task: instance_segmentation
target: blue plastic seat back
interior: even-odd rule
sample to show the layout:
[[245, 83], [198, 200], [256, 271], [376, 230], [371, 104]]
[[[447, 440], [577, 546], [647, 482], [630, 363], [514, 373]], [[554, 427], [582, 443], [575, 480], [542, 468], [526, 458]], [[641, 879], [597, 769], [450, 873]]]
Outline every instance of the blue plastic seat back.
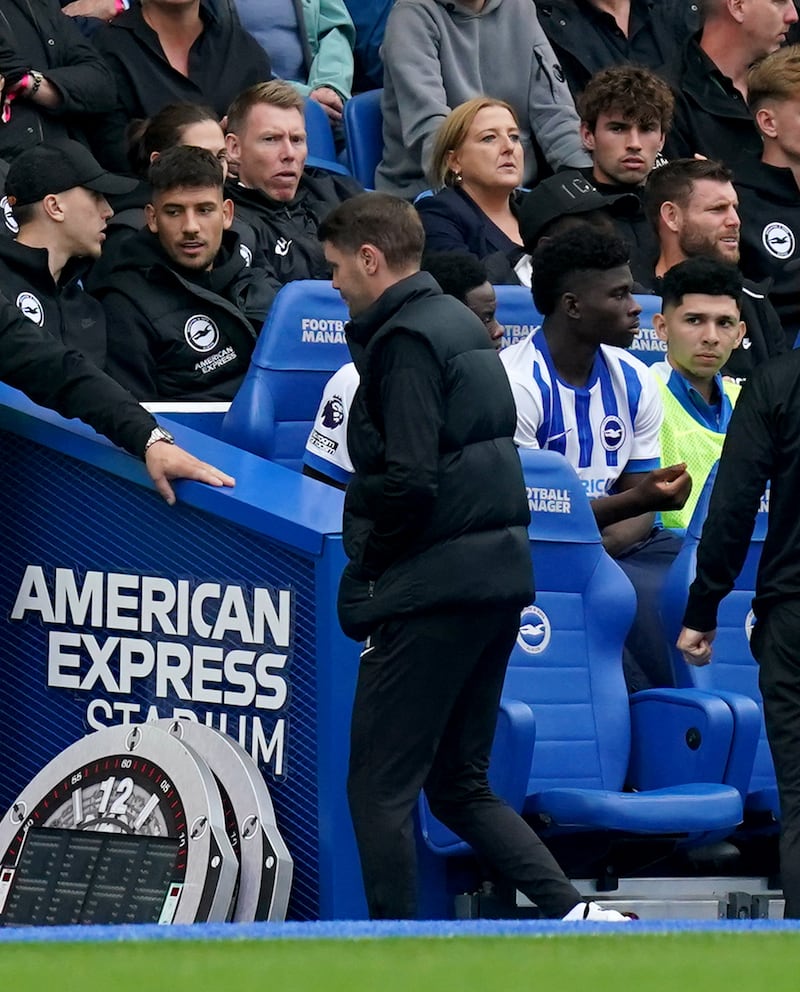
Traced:
[[[305, 110], [304, 114], [307, 140], [307, 154], [317, 160], [336, 163], [337, 157], [334, 136], [327, 114], [319, 103], [309, 98], [305, 102]], [[315, 161], [314, 164], [322, 165], [322, 162]]]
[[526, 287], [517, 285], [494, 285], [497, 301], [496, 319], [504, 326], [504, 346], [514, 344], [523, 339], [540, 326], [542, 322], [542, 317], [534, 306], [530, 290]]
[[249, 369], [223, 422], [222, 436], [227, 442], [299, 471], [305, 447], [325, 385], [333, 372], [351, 360], [343, 332], [348, 315], [344, 302], [328, 280], [298, 280], [285, 285], [277, 294], [256, 344]]
[[621, 663], [622, 648], [635, 610], [635, 594], [628, 579], [603, 548], [594, 516], [579, 478], [563, 456], [553, 451], [520, 451], [531, 510], [530, 536], [536, 586], [536, 602], [522, 612], [520, 632], [510, 658], [504, 695], [530, 704], [536, 720], [536, 743], [527, 795], [558, 786], [618, 790], [623, 787], [628, 765], [631, 742], [629, 703]]
[[375, 171], [381, 160], [383, 154], [382, 115], [381, 106], [382, 88], [354, 95], [344, 105], [344, 123], [347, 158], [351, 173], [367, 189], [375, 189]]
[[[744, 566], [731, 592], [720, 604], [712, 664], [700, 668], [686, 665], [674, 644], [680, 630], [689, 588], [695, 576], [697, 547], [707, 512], [716, 472], [715, 465], [705, 484], [691, 519], [682, 548], [670, 569], [665, 584], [662, 607], [667, 632], [673, 646], [673, 661], [677, 684], [712, 691], [719, 690], [734, 691], [750, 697], [763, 706], [758, 683], [758, 667], [750, 652], [749, 640], [754, 618], [751, 605], [755, 590], [755, 581], [768, 523], [767, 499], [762, 499]], [[775, 787], [774, 769], [762, 721], [762, 727], [750, 787], [751, 792]]]
[[640, 316], [640, 331], [628, 350], [646, 364], [651, 365], [663, 361], [666, 357], [666, 343], [658, 338], [653, 326], [653, 316], [661, 311], [662, 303], [660, 296], [647, 294], [637, 294], [635, 298], [642, 308]]

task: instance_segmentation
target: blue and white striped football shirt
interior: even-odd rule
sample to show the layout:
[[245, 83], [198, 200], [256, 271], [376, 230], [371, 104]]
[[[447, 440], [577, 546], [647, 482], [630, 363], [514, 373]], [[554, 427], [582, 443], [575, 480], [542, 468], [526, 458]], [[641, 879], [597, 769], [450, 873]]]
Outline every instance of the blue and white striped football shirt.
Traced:
[[550, 449], [564, 454], [579, 475], [590, 498], [608, 495], [622, 472], [647, 472], [660, 466], [660, 445], [659, 434], [663, 413], [658, 387], [643, 363], [623, 349], [601, 345], [586, 386], [576, 388], [558, 377], [544, 336], [541, 332], [501, 351], [500, 357], [509, 378], [517, 409], [516, 443], [521, 447]]

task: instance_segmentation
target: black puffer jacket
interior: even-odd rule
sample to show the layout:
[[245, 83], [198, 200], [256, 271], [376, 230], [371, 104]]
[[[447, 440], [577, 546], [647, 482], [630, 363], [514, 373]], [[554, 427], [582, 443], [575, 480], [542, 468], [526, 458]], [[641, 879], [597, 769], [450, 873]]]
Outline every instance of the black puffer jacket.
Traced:
[[226, 401], [233, 397], [248, 367], [257, 333], [274, 296], [276, 284], [265, 272], [248, 267], [239, 250], [239, 239], [232, 231], [226, 232], [212, 271], [195, 273], [177, 269], [162, 250], [157, 237], [145, 229], [128, 240], [125, 254], [119, 258], [104, 284], [92, 288], [105, 309], [109, 331], [107, 370], [141, 401], [174, 400]]
[[70, 17], [62, 13], [57, 0], [3, 0], [0, 4], [0, 72], [13, 82], [31, 68], [40, 71], [60, 92], [63, 101], [57, 111], [49, 111], [25, 98], [13, 101], [10, 123], [0, 125], [0, 158], [10, 161], [25, 149], [45, 141], [62, 140], [68, 137], [84, 140], [84, 127], [90, 124], [92, 117], [112, 110], [116, 103], [116, 89], [112, 73], [100, 55], [83, 36]]
[[442, 293], [430, 274], [418, 273], [390, 287], [375, 304], [347, 326], [348, 343], [361, 379], [350, 413], [348, 445], [356, 472], [346, 495], [343, 532], [344, 546], [350, 560], [339, 589], [339, 618], [344, 632], [355, 639], [363, 639], [380, 623], [395, 616], [429, 610], [464, 609], [474, 605], [523, 605], [533, 599], [532, 572], [527, 530], [529, 513], [520, 464], [513, 441], [516, 417], [508, 381], [480, 320], [466, 307]]

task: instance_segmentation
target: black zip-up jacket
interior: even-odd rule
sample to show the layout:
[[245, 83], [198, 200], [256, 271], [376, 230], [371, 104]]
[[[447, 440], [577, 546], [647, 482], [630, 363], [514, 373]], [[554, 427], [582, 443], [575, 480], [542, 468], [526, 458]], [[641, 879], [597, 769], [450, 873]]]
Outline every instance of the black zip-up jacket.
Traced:
[[102, 123], [108, 146], [104, 166], [123, 172], [129, 168], [125, 147], [125, 131], [130, 120], [152, 116], [168, 104], [180, 102], [200, 103], [212, 107], [221, 118], [235, 96], [256, 83], [270, 79], [272, 74], [269, 58], [257, 41], [243, 29], [237, 18], [219, 17], [210, 4], [202, 3], [199, 11], [205, 27], [189, 52], [189, 73], [187, 77], [171, 66], [164, 53], [157, 34], [145, 21], [138, 2], [99, 29], [94, 36], [94, 43], [110, 66], [116, 81], [120, 109]]
[[698, 153], [708, 158], [721, 161], [736, 172], [740, 162], [749, 156], [760, 156], [762, 148], [761, 139], [753, 118], [742, 96], [732, 83], [703, 51], [696, 36], [690, 40], [684, 51], [678, 76], [673, 80], [676, 100], [674, 120], [665, 143], [664, 154], [669, 159], [691, 157]]
[[646, 66], [655, 71], [664, 66], [674, 65], [678, 59], [686, 38], [700, 28], [698, 3], [687, 0], [632, 0], [629, 29], [627, 37], [619, 28], [614, 18], [586, 0], [535, 0], [540, 23], [554, 49], [574, 96], [582, 92], [592, 75], [605, 67], [628, 62]]
[[631, 248], [630, 267], [636, 284], [643, 285], [651, 278], [654, 266], [659, 254], [659, 243], [653, 227], [645, 213], [643, 203], [644, 186], [635, 186], [618, 183], [600, 183], [594, 178], [592, 166], [579, 170], [586, 179], [604, 196], [610, 197], [625, 193], [639, 196], [640, 204], [638, 212], [632, 217], [614, 215], [611, 219], [618, 234]]
[[0, 6], [0, 71], [8, 82], [15, 81], [31, 69], [39, 70], [60, 93], [63, 103], [55, 110], [49, 111], [27, 99], [14, 99], [10, 123], [0, 124], [0, 158], [10, 161], [25, 149], [43, 142], [72, 138], [85, 141], [84, 127], [89, 126], [92, 117], [112, 110], [116, 103], [116, 90], [113, 75], [99, 54], [83, 36], [70, 17], [62, 13], [57, 0], [4, 0]]
[[[743, 384], [757, 367], [777, 356], [785, 354], [787, 347], [779, 318], [768, 297], [769, 283], [758, 283], [744, 277], [741, 316], [746, 326], [746, 332], [740, 346], [732, 352], [728, 361], [721, 370], [722, 375], [735, 379], [739, 384]], [[653, 286], [652, 292], [659, 296], [661, 289], [661, 278], [652, 277], [649, 284]]]
[[145, 229], [126, 242], [126, 251], [109, 274], [105, 283], [93, 288], [105, 310], [109, 332], [107, 371], [141, 401], [171, 400], [224, 401], [233, 398], [249, 365], [256, 337], [278, 286], [265, 272], [248, 267], [239, 250], [239, 240], [233, 231], [226, 231], [213, 268], [206, 273], [178, 269], [164, 252], [157, 237]]
[[443, 294], [429, 273], [416, 273], [392, 286], [346, 328], [348, 344], [360, 376], [348, 423], [348, 448], [356, 471], [346, 493], [343, 529], [344, 548], [350, 560], [339, 587], [339, 619], [346, 634], [359, 641], [389, 617], [429, 610], [460, 610], [500, 603], [521, 606], [533, 599], [532, 572], [527, 529], [529, 513], [520, 464], [513, 441], [516, 419], [514, 403], [506, 377], [480, 320], [462, 304]]
[[104, 310], [83, 288], [82, 280], [91, 263], [86, 259], [72, 259], [65, 266], [58, 283], [54, 281], [48, 266], [48, 250], [43, 248], [33, 248], [7, 238], [0, 238], [0, 287], [5, 296], [12, 301], [25, 316], [65, 346], [79, 351], [100, 368], [104, 368], [106, 356], [106, 328]]
[[741, 268], [754, 278], [771, 280], [769, 295], [783, 327], [788, 347], [793, 348], [800, 328], [800, 192], [792, 170], [768, 165], [756, 158], [742, 163], [737, 169], [735, 183], [739, 199], [739, 213], [741, 220]]
[[800, 597], [800, 514], [797, 507], [800, 488], [800, 351], [795, 351], [754, 371], [738, 398], [728, 429], [697, 556], [697, 570], [684, 616], [684, 626], [705, 632], [716, 627], [718, 605], [731, 588], [744, 563], [761, 498], [770, 480], [768, 527], [757, 577], [753, 612], [761, 619], [775, 602]]
[[147, 439], [158, 423], [127, 391], [78, 351], [66, 347], [37, 324], [23, 317], [8, 299], [0, 293], [0, 379], [21, 390], [40, 405], [54, 409], [64, 417], [81, 419], [116, 444], [138, 457], [142, 457]]
[[258, 246], [281, 284], [298, 279], [329, 279], [331, 274], [317, 235], [319, 225], [329, 212], [345, 200], [363, 191], [357, 180], [311, 167], [305, 169], [301, 177], [296, 195], [291, 201], [277, 201], [260, 190], [244, 187], [234, 179], [229, 180], [225, 188], [226, 195], [234, 201], [237, 216], [252, 227], [255, 232]]

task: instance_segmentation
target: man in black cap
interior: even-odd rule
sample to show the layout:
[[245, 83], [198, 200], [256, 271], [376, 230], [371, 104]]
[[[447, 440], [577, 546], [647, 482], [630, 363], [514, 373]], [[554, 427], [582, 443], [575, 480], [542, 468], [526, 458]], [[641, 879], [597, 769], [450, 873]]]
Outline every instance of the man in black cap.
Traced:
[[558, 237], [577, 226], [587, 224], [609, 235], [619, 234], [630, 246], [637, 242], [629, 227], [641, 210], [639, 197], [633, 191], [606, 195], [600, 192], [579, 169], [561, 171], [544, 180], [525, 196], [520, 207], [519, 226], [525, 249], [531, 256], [542, 239]]
[[106, 224], [113, 213], [105, 195], [128, 193], [136, 184], [136, 180], [115, 176], [104, 171], [87, 149], [78, 142], [66, 141], [39, 145], [24, 152], [13, 161], [6, 178], [6, 196], [19, 232], [14, 240], [0, 239], [0, 281], [6, 294], [24, 315], [67, 346], [75, 348], [103, 369], [106, 358], [106, 326], [102, 307], [83, 290], [82, 282], [93, 259], [100, 257]]

